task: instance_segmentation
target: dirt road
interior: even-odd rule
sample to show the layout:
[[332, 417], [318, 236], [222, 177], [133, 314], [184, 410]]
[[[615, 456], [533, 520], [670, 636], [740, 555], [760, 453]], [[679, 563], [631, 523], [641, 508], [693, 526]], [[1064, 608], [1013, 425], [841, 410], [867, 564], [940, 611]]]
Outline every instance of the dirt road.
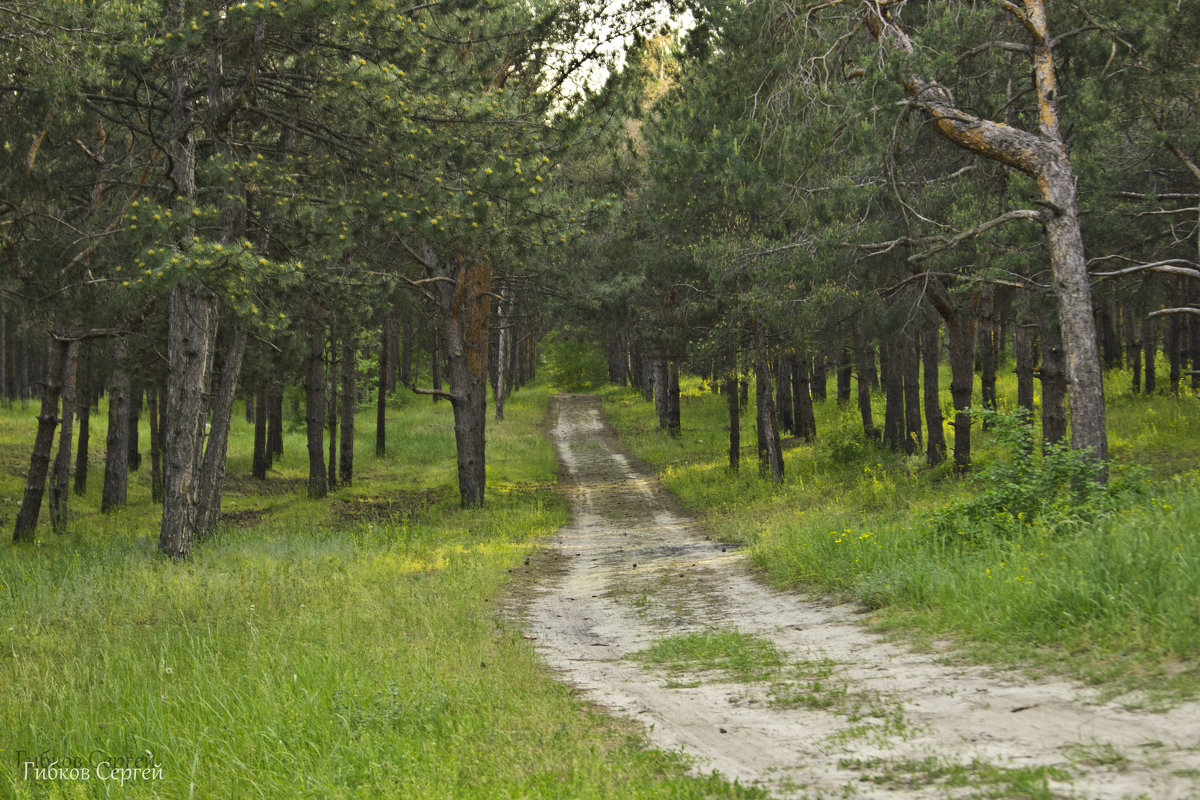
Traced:
[[[760, 783], [776, 797], [942, 798], [949, 797], [1029, 797], [1047, 779], [1055, 798], [1200, 798], [1200, 708], [1193, 704], [1159, 714], [1098, 702], [1089, 690], [1065, 683], [1037, 682], [987, 669], [946, 665], [932, 655], [913, 653], [864, 629], [854, 607], [829, 605], [810, 597], [771, 590], [753, 577], [740, 552], [709, 538], [701, 527], [674, 510], [653, 477], [636, 467], [617, 445], [594, 396], [564, 396], [552, 401], [551, 427], [571, 505], [571, 521], [553, 541], [564, 567], [538, 587], [529, 606], [528, 626], [543, 659], [599, 706], [643, 722], [658, 748], [685, 750], [701, 771], [716, 770], [743, 783]], [[788, 662], [764, 680], [736, 683], [720, 673], [669, 674], [629, 657], [653, 643], [678, 634], [732, 629], [771, 640]]]

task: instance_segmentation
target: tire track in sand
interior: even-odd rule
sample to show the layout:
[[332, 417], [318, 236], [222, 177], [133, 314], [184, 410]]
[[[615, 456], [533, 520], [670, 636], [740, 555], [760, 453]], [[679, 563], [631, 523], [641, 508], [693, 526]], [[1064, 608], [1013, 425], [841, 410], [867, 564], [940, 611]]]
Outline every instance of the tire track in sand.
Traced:
[[[571, 521], [552, 541], [564, 567], [536, 588], [529, 604], [527, 623], [541, 657], [590, 700], [613, 713], [642, 721], [656, 747], [689, 753], [700, 771], [716, 770], [743, 783], [759, 783], [777, 797], [935, 798], [977, 796], [981, 785], [954, 786], [927, 765], [986, 763], [1007, 770], [1041, 766], [1057, 767], [1050, 784], [1055, 796], [1106, 799], [1144, 797], [1162, 800], [1200, 798], [1200, 708], [1191, 703], [1159, 714], [1098, 702], [1094, 692], [1063, 682], [1035, 682], [986, 668], [947, 666], [931, 655], [912, 653], [865, 630], [854, 608], [768, 588], [752, 576], [741, 553], [710, 539], [699, 525], [671, 510], [656, 480], [631, 463], [604, 422], [597, 397], [565, 395], [552, 400], [550, 425], [571, 507]], [[770, 638], [791, 662], [804, 665], [788, 684], [727, 683], [718, 676], [703, 676], [685, 685], [670, 685], [664, 675], [627, 658], [659, 637], [719, 627]], [[973, 781], [987, 780], [986, 769], [967, 767]]]

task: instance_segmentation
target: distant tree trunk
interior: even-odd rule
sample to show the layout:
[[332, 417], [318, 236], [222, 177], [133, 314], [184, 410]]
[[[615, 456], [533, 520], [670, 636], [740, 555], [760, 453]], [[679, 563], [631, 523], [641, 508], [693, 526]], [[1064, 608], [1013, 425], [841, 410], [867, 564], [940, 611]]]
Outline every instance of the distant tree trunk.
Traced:
[[725, 392], [727, 396], [729, 419], [729, 447], [728, 456], [730, 469], [736, 472], [740, 466], [740, 417], [738, 383], [738, 364], [736, 347], [731, 345], [729, 356], [729, 373], [726, 379]]
[[49, 507], [52, 529], [59, 534], [66, 534], [68, 525], [68, 516], [70, 473], [73, 452], [73, 423], [75, 412], [77, 367], [80, 345], [78, 341], [73, 341], [68, 344], [62, 371], [61, 408], [61, 421], [58, 450], [54, 463], [50, 482]]
[[309, 498], [323, 498], [328, 494], [328, 488], [323, 449], [323, 433], [325, 424], [324, 329], [323, 323], [318, 320], [311, 325], [309, 333], [309, 351], [305, 360], [305, 396], [307, 446], [309, 459], [308, 494]]
[[[406, 315], [402, 324], [402, 347], [400, 368], [403, 385], [410, 385], [413, 380], [413, 326], [410, 318]], [[394, 332], [395, 322], [393, 317], [392, 328]]]
[[[389, 376], [393, 373], [389, 360], [388, 336], [387, 332], [388, 322], [385, 321], [381, 334], [378, 361], [378, 376], [376, 414], [376, 443], [375, 448], [376, 456], [383, 456], [386, 451], [386, 403], [388, 390], [387, 385]], [[411, 375], [401, 377], [405, 386], [411, 383]]]
[[944, 434], [944, 424], [940, 404], [940, 327], [935, 323], [924, 331], [921, 352], [924, 367], [923, 384], [927, 442], [926, 449], [928, 467], [935, 467], [944, 462], [947, 456], [947, 445]]
[[357, 350], [354, 336], [345, 336], [342, 341], [341, 400], [341, 437], [339, 475], [342, 485], [352, 484], [354, 460], [354, 430], [357, 396]]
[[160, 399], [161, 389], [156, 385], [151, 387], [148, 393], [148, 409], [150, 433], [151, 477], [151, 497], [154, 502], [161, 503], [163, 496], [162, 463], [161, 454], [161, 434]]
[[244, 399], [245, 420], [247, 424], [253, 425], [256, 418], [256, 393], [248, 393]]
[[1142, 377], [1142, 353], [1141, 330], [1137, 324], [1132, 304], [1124, 304], [1122, 308], [1123, 324], [1126, 346], [1126, 359], [1131, 368], [1131, 389], [1134, 394], [1141, 393]]
[[329, 489], [335, 489], [338, 484], [338, 458], [339, 454], [338, 443], [338, 420], [339, 416], [338, 399], [338, 374], [339, 358], [338, 339], [335, 331], [331, 329], [329, 340], [329, 362], [328, 379], [325, 396], [327, 404], [326, 413], [326, 421], [329, 429], [327, 475]]
[[668, 425], [668, 373], [667, 362], [664, 353], [660, 348], [655, 355], [653, 364], [654, 368], [654, 396], [656, 412], [660, 430], [666, 430]]
[[267, 443], [268, 465], [275, 463], [276, 459], [282, 457], [283, 453], [283, 394], [282, 385], [272, 384], [270, 388], [270, 405], [268, 410]]
[[922, 419], [920, 403], [921, 388], [920, 379], [920, 356], [918, 339], [907, 331], [900, 340], [899, 347], [904, 396], [905, 416], [904, 452], [909, 455], [917, 453], [923, 444], [922, 427]]
[[1052, 312], [1047, 308], [1040, 317], [1040, 333], [1042, 360], [1040, 375], [1042, 386], [1042, 427], [1043, 445], [1056, 444], [1063, 440], [1066, 434], [1067, 422], [1065, 401], [1067, 392], [1063, 347], [1060, 328]]
[[30, 397], [30, 383], [29, 379], [30, 371], [29, 365], [30, 357], [30, 345], [28, 341], [21, 341], [18, 348], [17, 365], [17, 390], [23, 409], [27, 408]]
[[[978, 359], [980, 371], [981, 403], [985, 409], [996, 410], [996, 384], [998, 355], [996, 342], [997, 328], [995, 317], [995, 305], [994, 288], [989, 286], [982, 292], [980, 320], [977, 330], [978, 348]], [[985, 420], [984, 429], [990, 428], [990, 422]]]
[[792, 387], [793, 417], [796, 427], [796, 433], [807, 442], [812, 442], [816, 440], [817, 436], [813, 399], [811, 392], [810, 368], [809, 357], [805, 356], [797, 360], [792, 360]]
[[500, 421], [504, 420], [504, 404], [508, 390], [506, 378], [510, 343], [512, 333], [511, 328], [510, 314], [512, 305], [507, 289], [502, 291], [497, 306], [498, 317], [497, 321], [496, 380], [496, 386], [494, 394], [495, 414], [496, 420]]
[[22, 504], [16, 519], [13, 540], [17, 542], [32, 540], [45, 491], [55, 430], [58, 424], [58, 408], [61, 390], [62, 373], [66, 358], [67, 342], [51, 336], [48, 344], [46, 380], [44, 386], [41, 408]]
[[[1183, 366], [1183, 347], [1184, 321], [1180, 315], [1174, 314], [1167, 317], [1164, 341], [1164, 348], [1168, 357], [1169, 373], [1169, 392], [1178, 398], [1181, 389]], [[1178, 299], [1174, 305], [1183, 305], [1184, 301]]]
[[269, 456], [267, 450], [267, 424], [269, 400], [269, 389], [265, 383], [260, 383], [257, 389], [254, 405], [254, 433], [252, 463], [252, 477], [261, 480], [265, 480], [269, 464]]
[[140, 468], [141, 458], [139, 440], [139, 430], [140, 414], [142, 406], [142, 388], [140, 384], [131, 382], [128, 407], [129, 418], [128, 423], [128, 467], [130, 471], [136, 471]]
[[810, 389], [810, 397], [813, 402], [824, 402], [827, 398], [827, 359], [824, 352], [818, 352], [811, 360]]
[[102, 514], [125, 506], [127, 501], [128, 461], [129, 454], [128, 431], [130, 416], [128, 409], [131, 391], [131, 385], [126, 366], [126, 343], [122, 338], [114, 342], [112, 353], [113, 365], [109, 380], [108, 395], [109, 401], [104, 480], [101, 505]]
[[757, 422], [761, 447], [759, 468], [762, 476], [770, 476], [775, 482], [782, 482], [784, 475], [784, 468], [778, 429], [766, 349], [765, 334], [761, 320], [754, 318], [753, 323], [753, 331], [755, 346], [755, 362], [757, 405]]
[[[1033, 332], [1035, 325], [1027, 320], [1030, 314], [1024, 312], [1014, 328], [1014, 352], [1017, 387], [1017, 406], [1029, 412], [1029, 419], [1033, 420], [1034, 402], [1034, 385], [1036, 358], [1034, 337]], [[1028, 300], [1023, 300], [1021, 304], [1024, 311], [1028, 313]]]
[[878, 441], [880, 437], [880, 431], [874, 426], [871, 398], [872, 381], [866, 364], [870, 363], [870, 370], [874, 371], [874, 356], [866, 342], [860, 338], [855, 342], [858, 371], [857, 380], [857, 399], [865, 436], [868, 441]]
[[899, 334], [893, 334], [880, 349], [881, 376], [884, 384], [885, 398], [885, 415], [882, 439], [884, 445], [895, 452], [900, 452], [905, 447], [905, 420], [903, 374], [900, 363], [901, 357], [898, 346]]
[[163, 513], [159, 546], [164, 555], [178, 559], [189, 555], [196, 531], [197, 480], [203, 453], [204, 430], [207, 407], [205, 396], [213, 358], [218, 322], [216, 296], [200, 283], [182, 282], [170, 291], [168, 314], [168, 373], [166, 395], [164, 442], [164, 490]]
[[[440, 392], [442, 388], [441, 357], [440, 348], [440, 336], [436, 324], [432, 335], [431, 352], [431, 379], [432, 387], [435, 392]], [[435, 393], [432, 397], [433, 402], [437, 402], [441, 399], [441, 395]]]
[[82, 496], [86, 494], [89, 460], [91, 407], [93, 400], [92, 394], [90, 361], [87, 346], [81, 347], [77, 382], [78, 386], [78, 395], [77, 414], [79, 425], [77, 451], [75, 464], [74, 489], [75, 494]]
[[798, 432], [798, 424], [794, 416], [794, 404], [792, 394], [792, 381], [793, 363], [791, 357], [781, 353], [777, 358], [775, 364], [775, 400], [779, 423], [780, 427], [790, 435], [795, 436]]
[[672, 357], [667, 364], [667, 389], [666, 393], [667, 417], [667, 431], [671, 436], [678, 437], [681, 432], [681, 423], [680, 394], [678, 361]]
[[1109, 369], [1121, 367], [1122, 357], [1119, 337], [1117, 334], [1116, 315], [1111, 298], [1105, 298], [1096, 303], [1096, 322], [1099, 330], [1102, 359], [1104, 366]]
[[1150, 317], [1144, 317], [1142, 321], [1142, 334], [1144, 365], [1144, 378], [1145, 394], [1149, 395], [1156, 392], [1156, 364], [1158, 345], [1158, 333], [1155, 319]]
[[11, 398], [11, 384], [9, 378], [8, 366], [10, 362], [9, 343], [7, 332], [8, 324], [8, 314], [0, 311], [0, 398], [6, 405]]
[[840, 407], [849, 404], [851, 398], [853, 371], [852, 359], [848, 347], [842, 350], [838, 362], [836, 371], [837, 385], [837, 402]]
[[220, 379], [213, 405], [210, 430], [198, 478], [197, 497], [197, 532], [204, 536], [215, 530], [219, 522], [226, 467], [228, 444], [238, 381], [247, 341], [247, 329], [242, 325], [237, 323], [229, 337]]
[[951, 373], [951, 391], [953, 406], [956, 412], [953, 423], [954, 433], [954, 463], [956, 472], [963, 473], [969, 470], [971, 465], [971, 433], [972, 421], [968, 412], [972, 403], [976, 338], [974, 313], [967, 307], [959, 307], [946, 323], [948, 338]]

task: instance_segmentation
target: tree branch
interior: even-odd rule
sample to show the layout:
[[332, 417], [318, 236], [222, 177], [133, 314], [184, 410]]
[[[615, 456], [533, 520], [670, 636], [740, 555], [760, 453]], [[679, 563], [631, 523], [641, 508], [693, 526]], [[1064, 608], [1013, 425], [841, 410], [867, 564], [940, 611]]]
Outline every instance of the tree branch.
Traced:
[[414, 393], [420, 395], [426, 395], [438, 397], [446, 399], [452, 402], [459, 402], [463, 399], [460, 395], [442, 390], [434, 389], [428, 389], [422, 388], [410, 383], [407, 387]]
[[1039, 220], [1043, 219], [1043, 212], [1031, 210], [1017, 209], [1006, 213], [960, 233], [922, 253], [912, 255], [906, 260], [910, 263], [917, 264], [936, 254], [952, 248], [991, 229], [1016, 219]]

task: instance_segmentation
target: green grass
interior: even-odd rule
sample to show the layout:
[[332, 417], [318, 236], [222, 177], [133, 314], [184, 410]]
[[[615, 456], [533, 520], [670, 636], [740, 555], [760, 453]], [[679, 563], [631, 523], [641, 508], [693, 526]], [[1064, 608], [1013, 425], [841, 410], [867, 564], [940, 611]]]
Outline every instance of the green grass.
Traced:
[[[606, 389], [606, 411], [635, 455], [656, 467], [666, 487], [703, 518], [716, 534], [750, 544], [754, 563], [774, 582], [858, 600], [874, 610], [873, 623], [918, 642], [951, 636], [979, 659], [1044, 668], [1119, 691], [1141, 687], [1160, 697], [1194, 695], [1200, 685], [1200, 448], [1200, 402], [1191, 397], [1137, 397], [1113, 388], [1126, 385], [1125, 375], [1109, 375], [1111, 448], [1118, 463], [1143, 465], [1143, 473], [1123, 473], [1141, 489], [1125, 494], [1117, 511], [1030, 525], [1008, 524], [1000, 536], [991, 529], [965, 530], [957, 543], [935, 533], [945, 508], [989, 489], [978, 475], [1001, 457], [990, 434], [974, 430], [976, 475], [959, 480], [945, 467], [927, 470], [921, 456], [906, 458], [864, 443], [856, 409], [839, 409], [832, 400], [818, 404], [818, 444], [793, 443], [785, 453], [786, 479], [781, 486], [759, 478], [754, 455], [753, 413], [743, 415], [743, 468], [735, 476], [726, 465], [728, 415], [724, 399], [710, 394], [693, 379], [683, 400], [683, 435], [676, 440], [658, 432], [652, 408], [630, 390]], [[1012, 385], [1001, 383], [1001, 395], [1011, 403]]]
[[657, 666], [673, 676], [688, 672], [707, 671], [720, 673], [726, 679], [738, 682], [750, 682], [765, 679], [777, 673], [784, 663], [783, 657], [770, 640], [730, 629], [692, 632], [658, 639], [649, 647], [634, 654], [632, 658], [643, 663]]
[[[35, 546], [0, 545], [0, 797], [339, 798], [692, 798], [761, 796], [713, 777], [689, 777], [680, 756], [648, 749], [640, 736], [592, 711], [542, 669], [517, 623], [504, 613], [510, 577], [543, 537], [565, 521], [565, 501], [555, 490], [555, 458], [542, 434], [548, 391], [529, 387], [511, 398], [505, 423], [489, 423], [489, 499], [485, 509], [458, 509], [448, 404], [405, 398], [390, 413], [387, 456], [375, 458], [372, 411], [359, 415], [355, 482], [324, 502], [305, 499], [303, 430], [295, 425], [285, 439], [285, 456], [263, 483], [248, 478], [251, 429], [240, 416], [235, 420], [225, 506], [232, 521], [181, 564], [164, 561], [156, 553], [157, 521], [148, 496], [148, 463], [133, 477], [129, 508], [107, 517], [97, 512], [104, 419], [94, 416], [94, 470], [88, 498], [72, 498], [71, 534], [59, 537], [40, 527]], [[103, 756], [133, 758], [149, 752], [162, 777], [118, 785], [108, 781], [25, 781], [17, 751], [89, 765]], [[10, 526], [31, 438], [33, 411], [0, 411], [1, 490]]]

